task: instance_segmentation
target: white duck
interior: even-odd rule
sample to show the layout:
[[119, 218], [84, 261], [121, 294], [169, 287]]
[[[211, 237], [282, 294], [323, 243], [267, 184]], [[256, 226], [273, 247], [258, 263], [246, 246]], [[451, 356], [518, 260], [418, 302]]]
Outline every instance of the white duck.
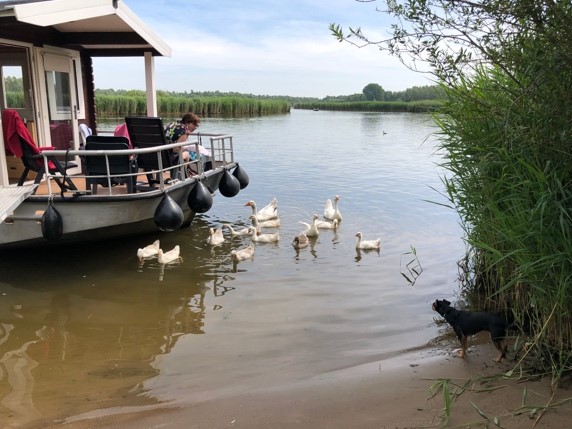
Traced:
[[265, 221], [259, 221], [256, 216], [252, 215], [248, 218], [252, 220], [252, 225], [257, 228], [257, 231], [260, 232], [262, 227], [263, 228], [276, 228], [280, 227], [280, 220], [279, 218], [267, 220]]
[[339, 210], [338, 205], [340, 198], [338, 195], [335, 195], [333, 202], [333, 204], [331, 199], [327, 199], [324, 210], [323, 217], [326, 219], [332, 220], [337, 219], [335, 220], [342, 221], [342, 216]]
[[311, 224], [306, 223], [302, 221], [298, 222], [306, 226], [306, 230], [304, 232], [307, 237], [317, 237], [319, 234], [319, 230], [317, 226], [317, 221], [319, 217], [316, 213], [313, 216], [313, 220]]
[[307, 236], [304, 232], [303, 232], [294, 237], [294, 238], [292, 242], [293, 247], [296, 249], [301, 249], [307, 247], [309, 243], [309, 240]]
[[230, 230], [231, 234], [232, 237], [241, 236], [245, 236], [250, 235], [250, 232], [248, 227], [243, 228], [238, 230], [236, 230], [229, 224], [224, 224], [223, 223], [222, 228], [226, 228]]
[[177, 244], [174, 248], [164, 253], [162, 249], [158, 249], [158, 262], [161, 264], [167, 264], [176, 261], [180, 259], [180, 246], [178, 245]]
[[225, 241], [223, 233], [221, 228], [217, 229], [210, 228], [209, 230], [210, 234], [208, 238], [207, 239], [207, 244], [214, 246], [222, 244]]
[[381, 238], [379, 238], [375, 240], [362, 240], [362, 234], [361, 232], [357, 232], [355, 236], [356, 236], [356, 249], [369, 250], [376, 249], [376, 250], [380, 249], [381, 243]]
[[137, 251], [137, 257], [141, 260], [157, 255], [158, 251], [160, 248], [160, 240], [155, 240], [153, 243], [148, 245], [143, 248], [139, 248]]
[[273, 233], [269, 233], [261, 234], [256, 231], [255, 227], [250, 227], [251, 235], [251, 240], [255, 242], [278, 242], [280, 239], [279, 232]]
[[236, 250], [231, 251], [231, 257], [233, 261], [237, 262], [252, 258], [254, 255], [255, 247], [251, 242], [249, 245], [243, 248]]
[[260, 212], [259, 210], [258, 212], [256, 203], [252, 200], [248, 201], [244, 206], [250, 206], [252, 209], [252, 214], [256, 216], [259, 221], [265, 221], [278, 218], [277, 206], [271, 204], [277, 200], [273, 199], [271, 203], [263, 208]]
[[339, 220], [335, 219], [332, 221], [317, 220], [316, 224], [318, 229], [332, 229], [336, 230], [338, 227], [338, 221]]

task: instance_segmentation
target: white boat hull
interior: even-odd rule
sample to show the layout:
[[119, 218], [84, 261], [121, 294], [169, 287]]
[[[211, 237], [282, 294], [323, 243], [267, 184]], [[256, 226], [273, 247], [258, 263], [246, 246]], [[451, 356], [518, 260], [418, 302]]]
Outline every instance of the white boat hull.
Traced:
[[[101, 240], [148, 233], [160, 230], [154, 221], [155, 211], [166, 192], [182, 209], [184, 216], [182, 227], [190, 226], [195, 214], [188, 206], [188, 196], [198, 181], [193, 176], [174, 185], [163, 191], [159, 189], [151, 191], [117, 196], [93, 195], [81, 195], [75, 198], [53, 197], [53, 206], [62, 217], [63, 235], [56, 240], [47, 240], [42, 234], [41, 215], [47, 208], [49, 203], [48, 197], [32, 195], [22, 202], [6, 222], [0, 223], [0, 249], [23, 247], [49, 246]], [[212, 192], [216, 191], [224, 169], [220, 168], [207, 172], [201, 181]], [[234, 166], [229, 164], [226, 169]]]

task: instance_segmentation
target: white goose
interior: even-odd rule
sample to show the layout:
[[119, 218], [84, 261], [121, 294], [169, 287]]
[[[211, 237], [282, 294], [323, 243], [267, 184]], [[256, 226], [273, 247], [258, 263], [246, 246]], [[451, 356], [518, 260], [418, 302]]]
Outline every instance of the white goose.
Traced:
[[260, 212], [259, 210], [258, 212], [256, 203], [252, 200], [248, 201], [244, 206], [250, 206], [252, 209], [252, 214], [256, 216], [259, 221], [265, 221], [278, 218], [277, 206], [271, 204], [277, 199], [273, 199], [271, 203], [263, 208]]
[[318, 229], [332, 229], [336, 230], [338, 227], [338, 220], [334, 219], [332, 222], [328, 221], [321, 220], [317, 220], [316, 224]]
[[231, 234], [232, 237], [241, 236], [245, 236], [250, 235], [250, 232], [248, 227], [243, 228], [238, 230], [236, 230], [229, 224], [224, 224], [223, 223], [222, 228], [226, 228], [230, 230]]
[[375, 240], [362, 240], [362, 234], [361, 232], [357, 232], [355, 236], [356, 236], [356, 249], [369, 250], [376, 249], [376, 250], [380, 249], [381, 243], [381, 238], [379, 238]]
[[307, 236], [304, 232], [303, 232], [294, 237], [294, 238], [292, 242], [293, 247], [296, 249], [301, 249], [307, 247], [309, 243], [309, 240]]
[[277, 216], [277, 198], [273, 198], [269, 203], [258, 211], [258, 213], [263, 215], [264, 216], [268, 215], [270, 216], [276, 214]]
[[333, 202], [333, 204], [331, 199], [327, 199], [324, 210], [323, 217], [326, 219], [332, 220], [337, 219], [335, 220], [342, 221], [342, 216], [339, 210], [338, 205], [340, 198], [338, 195], [335, 195]]
[[222, 244], [225, 241], [224, 236], [222, 232], [222, 229], [216, 229], [210, 228], [209, 230], [210, 234], [208, 238], [207, 239], [207, 244], [214, 246]]
[[180, 259], [180, 246], [178, 245], [177, 244], [174, 248], [164, 253], [162, 249], [158, 249], [158, 262], [161, 264], [167, 264], [176, 261]]
[[306, 226], [306, 230], [304, 232], [307, 237], [317, 237], [319, 234], [319, 230], [317, 226], [317, 221], [319, 217], [316, 213], [313, 216], [313, 220], [311, 224], [305, 223], [307, 222], [300, 221], [298, 222]]
[[137, 251], [137, 257], [141, 260], [157, 255], [158, 251], [160, 248], [160, 240], [155, 240], [153, 243], [148, 245], [143, 248], [139, 248]]
[[255, 227], [250, 227], [251, 235], [251, 240], [255, 242], [267, 242], [265, 243], [274, 242], [278, 242], [280, 239], [279, 232], [273, 233], [269, 233], [261, 234], [256, 231]]
[[252, 220], [252, 225], [257, 228], [257, 231], [260, 232], [262, 227], [263, 228], [276, 228], [280, 227], [280, 220], [279, 218], [267, 220], [265, 221], [259, 221], [256, 216], [252, 215], [248, 218]]
[[254, 255], [255, 247], [251, 242], [249, 245], [243, 248], [236, 250], [231, 251], [231, 257], [233, 261], [237, 262], [252, 258]]

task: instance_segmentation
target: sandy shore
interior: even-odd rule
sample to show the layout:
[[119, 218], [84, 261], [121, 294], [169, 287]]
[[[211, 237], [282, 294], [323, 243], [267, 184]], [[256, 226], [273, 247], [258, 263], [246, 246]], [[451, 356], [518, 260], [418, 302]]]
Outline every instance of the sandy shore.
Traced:
[[478, 410], [490, 419], [489, 427], [516, 428], [569, 428], [572, 421], [572, 406], [570, 401], [542, 412], [543, 407], [572, 397], [572, 390], [560, 388], [552, 398], [550, 391], [550, 380], [522, 381], [496, 378], [486, 383], [477, 378], [502, 374], [512, 368], [512, 362], [504, 361], [500, 364], [493, 363], [494, 349], [489, 343], [471, 347], [465, 359], [456, 358], [454, 352], [424, 350], [407, 353], [391, 359], [342, 369], [305, 380], [296, 381], [269, 389], [255, 390], [191, 403], [182, 398], [177, 403], [133, 412], [127, 409], [118, 410], [112, 415], [84, 415], [50, 427], [74, 429], [97, 428], [119, 428], [130, 429], [153, 428], [171, 429], [180, 428], [242, 428], [246, 429], [269, 428], [405, 428], [438, 427], [444, 422], [444, 396], [442, 391], [431, 398], [430, 387], [442, 379], [451, 379], [451, 392], [455, 391], [454, 385], [466, 386], [452, 403], [447, 427], [484, 427], [485, 419]]

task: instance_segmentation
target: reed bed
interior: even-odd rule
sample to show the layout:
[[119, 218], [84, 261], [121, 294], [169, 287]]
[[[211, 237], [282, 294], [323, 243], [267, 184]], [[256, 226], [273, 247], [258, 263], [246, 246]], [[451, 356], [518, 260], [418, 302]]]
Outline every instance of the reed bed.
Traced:
[[[179, 96], [164, 96], [158, 95], [157, 102], [159, 115], [166, 117], [180, 117], [185, 113], [191, 111], [203, 117], [214, 117], [218, 116], [227, 117], [259, 116], [266, 115], [289, 113], [291, 104], [284, 100], [270, 99], [266, 100], [243, 97], [199, 97], [195, 98]], [[142, 95], [109, 95], [99, 94], [95, 97], [98, 116], [102, 118], [112, 118], [133, 115], [146, 115], [146, 98]]]
[[[443, 179], [451, 202], [461, 215], [469, 249], [465, 263], [467, 291], [476, 297], [477, 306], [485, 309], [512, 313], [516, 323], [528, 336], [522, 354], [541, 369], [550, 371], [556, 380], [572, 367], [572, 155], [570, 148], [572, 133], [572, 105], [561, 102], [570, 98], [572, 90], [569, 79], [544, 75], [539, 67], [528, 80], [529, 72], [509, 76], [503, 71], [481, 69], [470, 79], [460, 81], [455, 87], [444, 87], [448, 100], [441, 114], [435, 115], [440, 128], [441, 148], [446, 156], [443, 166], [453, 174]], [[558, 64], [542, 64], [544, 70], [559, 70]]]
[[321, 101], [301, 102], [295, 103], [293, 107], [299, 109], [343, 111], [360, 111], [383, 112], [430, 112], [438, 110], [442, 106], [442, 102], [438, 100], [425, 100], [413, 102], [375, 101], [355, 101], [351, 102], [335, 101]]

